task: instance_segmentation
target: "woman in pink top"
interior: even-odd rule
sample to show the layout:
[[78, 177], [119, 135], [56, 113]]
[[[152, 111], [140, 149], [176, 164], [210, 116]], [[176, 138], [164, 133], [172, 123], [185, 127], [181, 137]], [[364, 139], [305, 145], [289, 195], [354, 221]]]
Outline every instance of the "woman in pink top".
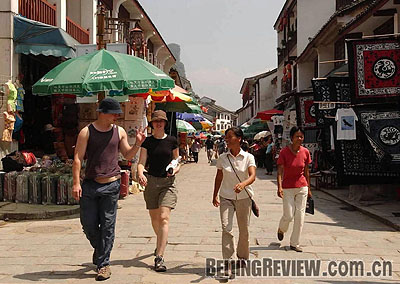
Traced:
[[282, 240], [288, 229], [290, 222], [294, 219], [293, 231], [290, 240], [290, 249], [294, 250], [302, 253], [302, 249], [299, 245], [299, 241], [304, 221], [307, 196], [311, 196], [309, 170], [308, 166], [311, 162], [310, 152], [305, 147], [300, 146], [304, 139], [304, 129], [297, 127], [293, 127], [290, 131], [290, 135], [292, 143], [288, 146], [281, 150], [277, 163], [278, 167], [277, 181], [278, 185], [277, 195], [283, 199], [283, 215], [280, 221], [277, 234], [280, 241]]

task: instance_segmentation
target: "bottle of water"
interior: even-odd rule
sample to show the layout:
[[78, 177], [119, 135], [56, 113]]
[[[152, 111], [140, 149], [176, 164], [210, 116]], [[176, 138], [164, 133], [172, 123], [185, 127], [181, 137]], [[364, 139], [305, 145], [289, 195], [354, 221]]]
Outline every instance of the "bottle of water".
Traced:
[[181, 159], [181, 157], [180, 155], [177, 159], [173, 159], [166, 168], [166, 171], [170, 174], [172, 174], [174, 169], [178, 166]]

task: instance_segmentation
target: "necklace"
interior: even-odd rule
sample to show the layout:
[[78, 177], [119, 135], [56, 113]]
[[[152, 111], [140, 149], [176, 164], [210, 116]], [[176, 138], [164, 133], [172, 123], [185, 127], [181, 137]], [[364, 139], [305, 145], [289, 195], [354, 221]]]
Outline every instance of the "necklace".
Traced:
[[294, 150], [293, 147], [293, 143], [290, 147], [291, 151], [295, 154], [297, 154], [299, 152], [300, 148], [298, 150]]

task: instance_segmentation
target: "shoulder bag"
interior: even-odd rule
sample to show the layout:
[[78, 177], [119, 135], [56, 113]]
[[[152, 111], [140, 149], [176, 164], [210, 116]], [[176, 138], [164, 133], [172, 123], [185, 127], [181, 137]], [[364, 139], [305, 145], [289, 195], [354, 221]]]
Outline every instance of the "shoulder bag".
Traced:
[[[244, 189], [251, 200], [252, 204], [251, 208], [253, 213], [256, 217], [259, 217], [259, 208], [254, 200], [250, 195], [246, 188], [244, 188]], [[238, 175], [237, 174], [235, 169], [233, 165], [230, 160], [229, 155], [228, 153], [227, 157], [230, 164], [235, 174], [239, 181], [240, 183], [241, 181]]]

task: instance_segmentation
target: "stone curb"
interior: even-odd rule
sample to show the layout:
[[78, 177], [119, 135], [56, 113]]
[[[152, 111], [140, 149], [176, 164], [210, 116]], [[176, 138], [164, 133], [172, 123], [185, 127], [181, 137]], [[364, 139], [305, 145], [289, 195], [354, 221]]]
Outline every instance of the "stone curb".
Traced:
[[11, 213], [0, 213], [0, 226], [3, 219], [4, 220], [28, 220], [47, 219], [72, 215], [76, 214], [80, 212], [80, 208], [79, 205], [70, 206], [73, 207], [64, 210], [46, 211], [45, 211], [30, 213], [25, 212]]
[[319, 188], [320, 191], [325, 193], [335, 198], [345, 204], [359, 211], [364, 214], [377, 220], [393, 228], [398, 231], [400, 231], [400, 227], [398, 224], [394, 223], [388, 219], [370, 211], [370, 210], [363, 208], [355, 202], [350, 201], [336, 195], [331, 191], [323, 188]]

